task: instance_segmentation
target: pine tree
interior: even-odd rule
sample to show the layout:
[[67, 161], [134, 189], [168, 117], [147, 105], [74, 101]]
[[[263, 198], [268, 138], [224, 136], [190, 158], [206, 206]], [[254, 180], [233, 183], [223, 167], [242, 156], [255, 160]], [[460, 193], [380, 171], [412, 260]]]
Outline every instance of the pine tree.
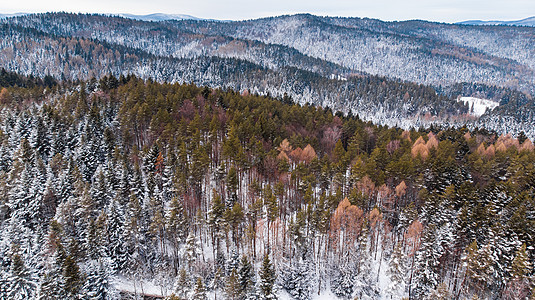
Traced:
[[6, 299], [20, 300], [25, 299], [30, 299], [35, 297], [36, 289], [36, 284], [29, 275], [31, 275], [26, 267], [20, 254], [18, 245], [14, 244], [13, 243], [10, 258], [11, 262], [10, 273], [4, 283], [6, 284], [6, 291], [2, 292], [6, 294]]
[[191, 300], [205, 300], [209, 299], [207, 297], [205, 288], [201, 278], [199, 277], [197, 280], [193, 294], [191, 298]]
[[107, 209], [106, 220], [107, 218], [107, 227], [106, 229], [108, 245], [107, 250], [107, 256], [111, 257], [113, 261], [112, 268], [113, 270], [118, 271], [124, 266], [125, 262], [125, 246], [122, 241], [123, 240], [124, 224], [125, 224], [123, 207], [119, 204], [117, 199], [112, 199]]
[[239, 180], [237, 171], [235, 167], [231, 167], [229, 170], [226, 180], [227, 190], [228, 195], [227, 199], [226, 204], [228, 208], [232, 208], [238, 199], [237, 193], [238, 187], [238, 180]]
[[250, 299], [250, 297], [254, 297], [254, 289], [255, 283], [254, 278], [255, 276], [253, 268], [247, 257], [248, 256], [243, 255], [238, 273], [239, 291], [240, 299]]
[[312, 277], [310, 276], [309, 271], [307, 265], [303, 262], [298, 262], [295, 266], [287, 268], [282, 273], [282, 286], [294, 299], [303, 300], [309, 299], [312, 293], [313, 283]]
[[266, 213], [268, 229], [267, 235], [268, 237], [268, 247], [270, 247], [270, 237], [272, 234], [273, 228], [272, 230], [272, 225], [279, 215], [279, 209], [276, 196], [274, 195], [273, 194], [271, 186], [266, 186], [264, 190], [264, 204], [266, 208]]
[[91, 265], [88, 273], [82, 290], [83, 290], [85, 294], [88, 299], [93, 300], [118, 299], [118, 294], [109, 281], [109, 275], [107, 272], [107, 267], [101, 262]]
[[260, 272], [260, 280], [259, 284], [260, 294], [260, 299], [277, 299], [277, 298], [274, 292], [274, 285], [276, 278], [276, 274], [274, 269], [269, 258], [268, 254], [265, 254]]
[[225, 208], [224, 204], [222, 203], [221, 198], [214, 190], [214, 195], [211, 207], [208, 213], [208, 218], [207, 222], [210, 229], [214, 254], [215, 257], [215, 252], [219, 250], [219, 244], [221, 236], [221, 232], [225, 224], [224, 214]]
[[355, 291], [355, 279], [356, 275], [351, 269], [346, 267], [343, 267], [335, 272], [335, 276], [331, 280], [331, 291], [338, 297], [345, 299], [352, 299]]
[[391, 283], [387, 289], [387, 293], [391, 296], [395, 296], [399, 297], [404, 293], [405, 289], [405, 277], [406, 271], [404, 265], [403, 253], [401, 243], [398, 242], [395, 247], [390, 259], [388, 271], [387, 272], [390, 277]]
[[532, 270], [532, 266], [529, 260], [526, 249], [526, 244], [522, 244], [522, 246], [518, 249], [515, 257], [512, 263], [511, 268], [511, 278], [508, 283], [502, 295], [503, 299], [527, 299], [530, 291], [530, 284], [531, 284], [529, 276]]
[[70, 298], [74, 298], [78, 297], [82, 286], [82, 276], [79, 268], [74, 258], [69, 254], [65, 259], [63, 263], [63, 276], [64, 280], [63, 284], [63, 288], [66, 294]]
[[40, 283], [39, 294], [38, 299], [42, 300], [55, 299], [61, 299], [66, 297], [60, 285], [61, 283], [61, 274], [59, 273], [59, 269], [55, 268], [46, 272], [42, 277]]
[[225, 286], [225, 291], [226, 299], [232, 300], [236, 300], [240, 299], [240, 284], [238, 280], [238, 275], [236, 271], [236, 269], [233, 269], [229, 276], [227, 278]]
[[188, 277], [186, 270], [183, 268], [180, 269], [178, 278], [175, 284], [175, 290], [176, 294], [179, 298], [180, 299], [187, 299], [187, 297], [190, 291], [190, 280]]
[[356, 268], [357, 272], [356, 276], [354, 283], [355, 292], [359, 295], [360, 298], [367, 297], [376, 298], [378, 295], [378, 293], [376, 285], [376, 281], [372, 274], [372, 268], [371, 263], [373, 258], [371, 256], [368, 248], [368, 226], [365, 225], [358, 239], [359, 241], [358, 258], [356, 264]]
[[470, 285], [477, 293], [481, 293], [481, 291], [485, 291], [486, 287], [489, 286], [492, 281], [493, 268], [491, 259], [490, 246], [488, 245], [480, 249], [478, 249], [475, 239], [469, 246], [467, 250], [467, 255], [465, 259], [466, 267], [466, 275]]
[[511, 274], [512, 278], [521, 281], [526, 279], [531, 272], [532, 266], [527, 253], [526, 248], [526, 244], [524, 243], [517, 252], [511, 266]]
[[168, 220], [168, 224], [167, 228], [171, 236], [175, 237], [175, 242], [177, 246], [185, 242], [188, 235], [188, 219], [186, 215], [182, 204], [176, 196], [171, 201]]
[[175, 272], [177, 272], [178, 265], [179, 251], [182, 245], [185, 243], [189, 233], [189, 224], [187, 216], [181, 203], [177, 197], [172, 197], [170, 208], [168, 212], [167, 223], [167, 234], [170, 238], [173, 246], [174, 252], [174, 256], [175, 260], [174, 262]]
[[191, 272], [194, 266], [199, 254], [199, 250], [196, 237], [190, 232], [186, 241], [184, 257], [187, 263], [189, 271]]
[[413, 288], [410, 297], [422, 298], [430, 294], [431, 291], [435, 289], [438, 284], [438, 268], [441, 248], [436, 239], [436, 227], [431, 224], [428, 227], [423, 236], [421, 246], [416, 255], [416, 272], [414, 273]]

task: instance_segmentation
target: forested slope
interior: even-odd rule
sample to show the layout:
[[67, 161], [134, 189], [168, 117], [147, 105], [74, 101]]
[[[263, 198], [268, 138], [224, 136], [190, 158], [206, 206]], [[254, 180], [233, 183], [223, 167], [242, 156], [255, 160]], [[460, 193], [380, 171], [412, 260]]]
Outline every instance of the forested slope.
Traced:
[[204, 294], [226, 299], [272, 299], [274, 295], [296, 299], [312, 299], [316, 294], [343, 299], [364, 298], [463, 298], [521, 299], [532, 295], [534, 248], [535, 184], [534, 147], [530, 139], [498, 135], [489, 131], [433, 127], [429, 130], [409, 131], [366, 123], [353, 116], [333, 115], [331, 110], [253, 94], [182, 84], [160, 83], [131, 76], [109, 77], [75, 84], [2, 72], [0, 140], [0, 298], [114, 299], [138, 293], [202, 300]]
[[[238, 22], [222, 22], [206, 20], [191, 20], [156, 22], [145, 22], [116, 16], [62, 13], [27, 14], [1, 20], [0, 66], [8, 70], [43, 78], [48, 75], [60, 80], [97, 80], [110, 73], [116, 76], [132, 74], [142, 78], [163, 82], [193, 83], [214, 88], [221, 87], [279, 97], [286, 95], [302, 104], [309, 103], [356, 115], [367, 121], [407, 129], [435, 124], [446, 124], [461, 127], [465, 124], [471, 128], [481, 127], [516, 136], [523, 131], [530, 137], [535, 137], [533, 100], [534, 90], [534, 28], [453, 25], [421, 21], [391, 22], [369, 19], [321, 17], [310, 15], [283, 16]], [[497, 110], [489, 111], [480, 118], [470, 115], [470, 108], [456, 102], [457, 97], [474, 97], [478, 94], [492, 95], [491, 100], [501, 104]], [[456, 89], [458, 85], [466, 86], [475, 85], [480, 90]]]

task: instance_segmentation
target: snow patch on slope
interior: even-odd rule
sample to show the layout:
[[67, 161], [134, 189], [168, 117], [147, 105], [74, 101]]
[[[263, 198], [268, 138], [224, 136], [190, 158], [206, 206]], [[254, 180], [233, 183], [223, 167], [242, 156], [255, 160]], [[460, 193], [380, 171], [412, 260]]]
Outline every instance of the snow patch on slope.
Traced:
[[164, 297], [172, 293], [165, 289], [164, 287], [157, 285], [150, 281], [146, 280], [142, 280], [134, 281], [130, 279], [126, 278], [122, 276], [118, 276], [112, 280], [114, 286], [118, 291], [131, 293], [137, 295]]
[[499, 106], [498, 102], [486, 99], [471, 97], [460, 97], [456, 100], [459, 102], [462, 102], [469, 107], [469, 113], [472, 115], [479, 117], [484, 114], [487, 110], [490, 111]]

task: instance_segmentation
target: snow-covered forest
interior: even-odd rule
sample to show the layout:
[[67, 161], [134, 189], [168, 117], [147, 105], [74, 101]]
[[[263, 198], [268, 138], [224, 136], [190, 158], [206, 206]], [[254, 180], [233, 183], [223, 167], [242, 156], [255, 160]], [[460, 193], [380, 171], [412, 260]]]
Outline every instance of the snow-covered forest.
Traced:
[[[155, 22], [137, 21], [116, 16], [62, 13], [24, 15], [0, 20], [0, 66], [10, 71], [41, 77], [49, 75], [64, 80], [89, 80], [111, 74], [117, 77], [133, 74], [141, 78], [164, 82], [193, 83], [214, 88], [229, 88], [278, 97], [288, 96], [302, 104], [310, 103], [359, 116], [362, 120], [407, 129], [435, 124], [447, 124], [462, 127], [465, 123], [471, 128], [482, 127], [504, 134], [510, 133], [516, 136], [522, 131], [531, 138], [535, 138], [533, 97], [535, 93], [533, 48], [535, 28], [454, 25], [420, 21], [386, 22], [370, 19], [321, 17], [310, 15], [283, 16], [238, 22], [224, 22], [192, 20]], [[479, 117], [470, 113], [470, 107], [455, 102], [458, 97], [478, 97], [500, 103], [499, 107]], [[458, 88], [473, 85], [478, 88]]]
[[144, 296], [178, 299], [471, 299], [527, 299], [532, 296], [535, 235], [535, 155], [533, 142], [522, 133], [516, 138], [487, 131], [433, 126], [428, 130], [406, 130], [377, 125], [319, 107], [293, 103], [289, 97], [273, 98], [252, 93], [175, 83], [160, 83], [131, 76], [105, 76], [98, 80], [76, 82], [58, 81], [49, 75], [42, 79], [3, 72], [0, 80], [0, 299], [139, 299]]

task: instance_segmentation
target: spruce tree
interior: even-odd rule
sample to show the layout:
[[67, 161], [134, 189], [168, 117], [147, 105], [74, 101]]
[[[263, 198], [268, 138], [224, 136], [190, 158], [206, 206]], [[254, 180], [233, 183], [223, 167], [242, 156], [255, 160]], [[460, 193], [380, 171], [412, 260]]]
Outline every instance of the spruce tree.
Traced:
[[179, 275], [175, 284], [175, 292], [179, 299], [187, 299], [187, 297], [190, 291], [190, 280], [188, 277], [186, 270], [182, 267], [179, 272]]
[[410, 297], [422, 298], [429, 294], [439, 284], [438, 279], [439, 279], [438, 268], [441, 248], [436, 246], [441, 245], [436, 241], [436, 227], [431, 224], [424, 233], [420, 249], [416, 252], [416, 272], [414, 273], [413, 288]]
[[527, 254], [526, 248], [526, 244], [523, 244], [517, 251], [514, 259], [511, 266], [511, 277], [502, 295], [503, 299], [525, 299], [529, 296], [531, 282], [530, 281], [529, 274], [531, 273], [532, 267]]
[[274, 269], [269, 258], [268, 254], [265, 254], [263, 259], [262, 266], [260, 270], [260, 283], [259, 281], [260, 297], [262, 299], [277, 299], [277, 298], [274, 292], [274, 285], [276, 278], [276, 274]]
[[254, 292], [254, 287], [255, 283], [254, 278], [255, 276], [253, 268], [247, 257], [248, 256], [243, 255], [241, 261], [238, 273], [239, 291], [240, 299], [248, 299], [253, 296]]
[[310, 299], [312, 293], [313, 285], [313, 281], [312, 276], [310, 276], [307, 264], [301, 261], [292, 266], [287, 268], [281, 273], [282, 279], [282, 287], [294, 298], [292, 299], [303, 300]]
[[63, 288], [67, 297], [71, 298], [75, 298], [79, 296], [79, 293], [81, 289], [83, 280], [82, 275], [78, 266], [74, 258], [69, 254], [65, 259], [63, 263], [63, 276], [64, 280], [63, 284]]
[[227, 277], [225, 287], [225, 291], [226, 299], [231, 300], [236, 300], [240, 299], [240, 285], [238, 275], [236, 269], [233, 269], [229, 276]]
[[205, 300], [209, 299], [207, 297], [205, 288], [201, 278], [199, 277], [196, 282], [195, 288], [192, 295], [191, 300]]
[[21, 300], [26, 299], [30, 299], [35, 297], [36, 289], [36, 283], [32, 279], [28, 270], [24, 263], [20, 253], [18, 245], [14, 244], [13, 243], [10, 258], [11, 262], [10, 273], [7, 278], [3, 284], [6, 284], [6, 291], [2, 291], [5, 293], [6, 299]]
[[390, 259], [388, 268], [387, 273], [389, 275], [391, 283], [387, 289], [387, 294], [394, 297], [402, 295], [405, 291], [405, 278], [406, 270], [404, 266], [404, 261], [402, 247], [400, 242], [398, 242], [395, 247]]

